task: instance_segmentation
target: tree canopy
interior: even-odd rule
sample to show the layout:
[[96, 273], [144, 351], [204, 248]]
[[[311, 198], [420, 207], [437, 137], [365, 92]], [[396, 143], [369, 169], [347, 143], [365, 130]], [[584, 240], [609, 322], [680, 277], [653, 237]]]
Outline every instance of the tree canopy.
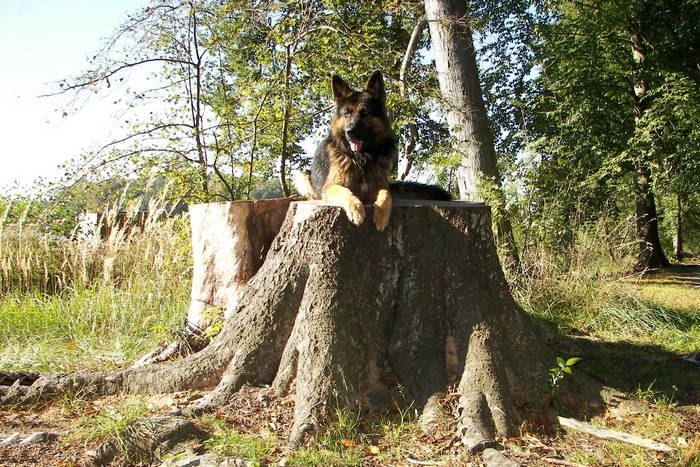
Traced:
[[[82, 187], [112, 178], [140, 183], [155, 176], [171, 179], [182, 197], [195, 202], [289, 195], [291, 171], [306, 168], [314, 148], [327, 129], [331, 106], [329, 77], [337, 73], [356, 86], [377, 68], [385, 72], [392, 125], [399, 141], [400, 157], [396, 176], [440, 183], [455, 193], [459, 158], [453, 155], [422, 1], [384, 0], [379, 2], [248, 0], [158, 0], [131, 14], [91, 60], [84, 72], [60, 82], [57, 93], [98, 98], [106, 87], [122, 88], [121, 135], [66, 167], [68, 177]], [[667, 248], [676, 221], [668, 222], [673, 211], [687, 216], [691, 227], [700, 186], [700, 161], [697, 144], [700, 121], [700, 4], [694, 0], [599, 1], [543, 0], [469, 1], [463, 20], [473, 34], [481, 84], [505, 190], [496, 202], [513, 221], [519, 249], [542, 242], [557, 248], [573, 241], [575, 226], [607, 217], [639, 219], [636, 235], [642, 250]], [[658, 223], [662, 243], [652, 246], [645, 228]]]

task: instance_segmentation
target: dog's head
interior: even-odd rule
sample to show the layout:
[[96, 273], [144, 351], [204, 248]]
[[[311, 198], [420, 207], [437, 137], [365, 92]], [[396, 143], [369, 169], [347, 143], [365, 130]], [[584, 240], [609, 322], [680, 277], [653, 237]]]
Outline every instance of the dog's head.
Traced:
[[372, 147], [385, 141], [391, 136], [385, 105], [386, 97], [382, 73], [376, 70], [368, 80], [363, 91], [355, 91], [341, 78], [333, 75], [332, 82], [332, 89], [336, 108], [336, 112], [332, 127], [333, 136], [354, 153], [371, 151]]

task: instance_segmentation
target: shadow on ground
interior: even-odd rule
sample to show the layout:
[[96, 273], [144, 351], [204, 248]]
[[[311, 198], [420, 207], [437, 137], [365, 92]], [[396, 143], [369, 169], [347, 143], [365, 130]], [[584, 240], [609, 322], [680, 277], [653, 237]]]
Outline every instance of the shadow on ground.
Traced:
[[680, 404], [700, 404], [700, 365], [682, 359], [682, 355], [671, 352], [659, 346], [638, 344], [625, 342], [609, 342], [583, 337], [569, 337], [559, 335], [552, 341], [551, 346], [557, 355], [565, 358], [574, 357], [582, 358], [576, 368], [586, 373], [606, 385], [624, 392], [633, 394], [638, 390], [650, 389], [667, 397]]
[[684, 265], [673, 265], [663, 269], [663, 271], [656, 271], [648, 273], [643, 280], [643, 284], [664, 285], [671, 285], [687, 287], [700, 288], [700, 264], [686, 264]]

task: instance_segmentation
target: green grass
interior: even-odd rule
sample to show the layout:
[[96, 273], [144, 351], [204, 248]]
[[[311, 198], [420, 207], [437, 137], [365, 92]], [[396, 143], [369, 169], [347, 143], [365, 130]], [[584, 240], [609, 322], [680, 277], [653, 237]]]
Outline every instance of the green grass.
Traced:
[[153, 282], [136, 283], [125, 289], [109, 284], [69, 290], [53, 295], [25, 293], [0, 295], [0, 333], [3, 337], [3, 345], [0, 349], [0, 369], [10, 370], [61, 371], [107, 369], [123, 366], [167, 338], [171, 329], [175, 329], [182, 321], [188, 307], [190, 290], [186, 281], [164, 288]]
[[170, 331], [179, 327], [188, 309], [190, 297], [190, 251], [189, 224], [187, 216], [161, 220], [157, 218], [164, 209], [153, 203], [150, 207], [153, 216], [145, 220], [142, 230], [130, 234], [116, 226], [104, 240], [73, 240], [46, 235], [37, 226], [18, 224], [0, 224], [0, 341], [0, 370], [36, 370], [40, 371], [107, 370], [123, 366], [167, 338]]
[[141, 403], [136, 403], [107, 408], [96, 413], [83, 416], [78, 422], [78, 427], [65, 439], [64, 444], [73, 444], [80, 443], [87, 446], [94, 440], [102, 440], [111, 439], [120, 445], [124, 445], [124, 438], [126, 433], [134, 428], [136, 424], [144, 420], [150, 412], [146, 405]]

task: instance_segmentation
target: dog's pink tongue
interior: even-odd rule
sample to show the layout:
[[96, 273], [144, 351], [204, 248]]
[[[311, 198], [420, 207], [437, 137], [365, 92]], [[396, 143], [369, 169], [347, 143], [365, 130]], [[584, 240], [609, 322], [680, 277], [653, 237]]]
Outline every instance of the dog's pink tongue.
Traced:
[[359, 152], [361, 150], [362, 144], [362, 140], [356, 140], [350, 139], [349, 142], [351, 150], [355, 152]]

